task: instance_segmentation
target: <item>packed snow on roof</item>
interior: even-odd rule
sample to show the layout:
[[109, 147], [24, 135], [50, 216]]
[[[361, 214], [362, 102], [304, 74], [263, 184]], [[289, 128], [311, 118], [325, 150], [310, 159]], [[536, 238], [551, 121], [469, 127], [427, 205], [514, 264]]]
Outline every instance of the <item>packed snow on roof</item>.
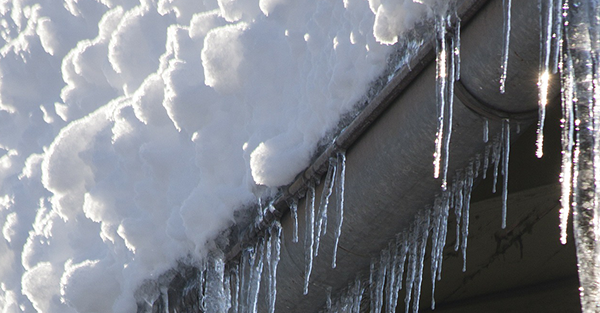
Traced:
[[65, 1], [60, 5], [50, 0], [6, 0], [0, 4], [0, 216], [3, 239], [0, 244], [0, 310], [4, 312], [135, 312], [134, 292], [143, 280], [154, 277], [174, 266], [179, 258], [204, 258], [216, 235], [232, 224], [234, 212], [271, 189], [288, 183], [308, 164], [320, 139], [337, 126], [341, 115], [351, 111], [369, 89], [369, 83], [382, 73], [393, 42], [429, 11], [427, 2], [360, 0], [331, 1], [225, 0], [111, 0]]

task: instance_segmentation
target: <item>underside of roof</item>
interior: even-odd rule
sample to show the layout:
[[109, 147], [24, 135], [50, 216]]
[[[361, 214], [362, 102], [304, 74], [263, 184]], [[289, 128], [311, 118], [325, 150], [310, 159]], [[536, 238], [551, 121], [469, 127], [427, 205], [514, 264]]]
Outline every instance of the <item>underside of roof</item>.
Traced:
[[[575, 253], [572, 241], [565, 245], [559, 243], [558, 216], [560, 189], [558, 181], [560, 166], [560, 112], [558, 79], [552, 79], [544, 159], [535, 159], [535, 129], [529, 127], [537, 120], [538, 100], [537, 84], [540, 60], [540, 15], [537, 1], [513, 1], [509, 61], [505, 94], [498, 89], [503, 45], [503, 0], [459, 0], [458, 15], [462, 20], [460, 78], [455, 85], [451, 142], [448, 155], [448, 174], [449, 190], [471, 177], [474, 188], [468, 195], [471, 200], [466, 268], [464, 273], [460, 236], [456, 225], [465, 222], [450, 214], [445, 248], [442, 253], [443, 270], [435, 292], [436, 312], [567, 312], [580, 311]], [[435, 209], [436, 200], [443, 196], [439, 178], [434, 178], [433, 156], [438, 122], [435, 52], [434, 43], [427, 41], [405, 66], [399, 69], [377, 95], [296, 180], [274, 199], [261, 222], [236, 231], [226, 250], [227, 268], [241, 266], [246, 248], [255, 244], [272, 220], [280, 220], [282, 233], [277, 276], [275, 312], [317, 312], [327, 308], [328, 299], [348, 292], [357, 280], [362, 281], [362, 311], [368, 311], [373, 281], [373, 266], [377, 267], [383, 251], [395, 244], [398, 237], [415, 230], [415, 220]], [[329, 230], [320, 237], [318, 254], [312, 261], [308, 290], [305, 295], [306, 261], [306, 231], [314, 232], [306, 201], [316, 201], [317, 208], [324, 192], [329, 193], [326, 176], [330, 162], [334, 162], [345, 155], [345, 181], [343, 222], [339, 239], [332, 226], [340, 223], [334, 203], [329, 208]], [[504, 141], [511, 142], [507, 228], [501, 229], [502, 186], [492, 195], [494, 175], [502, 161], [494, 162], [494, 149], [501, 149]], [[420, 299], [422, 311], [427, 311], [433, 298], [430, 267], [432, 256], [426, 253]], [[191, 286], [185, 283], [199, 274], [188, 268], [188, 272], [172, 274], [166, 280], [175, 294]], [[269, 312], [269, 290], [261, 287], [257, 304], [257, 312]], [[199, 306], [174, 297], [171, 302], [178, 301], [180, 309]], [[398, 298], [398, 311], [402, 311], [405, 294], [403, 290]], [[297, 203], [297, 220], [289, 209], [291, 203]], [[330, 198], [335, 200], [340, 190], [333, 188]], [[261, 286], [270, 285], [263, 274]], [[294, 241], [297, 222], [299, 243]], [[337, 250], [336, 267], [331, 267]]]

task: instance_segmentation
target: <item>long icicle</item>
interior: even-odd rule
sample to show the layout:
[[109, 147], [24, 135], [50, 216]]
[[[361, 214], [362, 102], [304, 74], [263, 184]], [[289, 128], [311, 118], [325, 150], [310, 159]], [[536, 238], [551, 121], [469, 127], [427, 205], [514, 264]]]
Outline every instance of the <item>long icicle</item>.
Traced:
[[278, 264], [280, 259], [281, 245], [282, 228], [279, 221], [275, 220], [271, 229], [270, 242], [271, 240], [271, 249], [269, 263], [269, 276], [270, 288], [269, 301], [270, 299], [269, 308], [269, 313], [275, 313], [275, 307], [277, 291], [277, 272]]
[[436, 53], [437, 57], [436, 64], [436, 77], [438, 120], [438, 127], [435, 141], [434, 164], [434, 178], [439, 178], [442, 159], [442, 149], [444, 142], [444, 138], [446, 102], [446, 85], [448, 80], [447, 75], [448, 60], [446, 32], [447, 30], [445, 17], [436, 17], [436, 31], [437, 35], [436, 46]]
[[506, 88], [506, 84], [508, 64], [509, 54], [510, 39], [511, 27], [511, 0], [503, 0], [504, 17], [503, 32], [504, 37], [502, 53], [501, 68], [502, 71], [500, 79], [500, 92], [505, 94]]
[[418, 242], [417, 261], [416, 274], [414, 286], [413, 307], [413, 313], [417, 313], [419, 310], [419, 302], [421, 293], [421, 289], [423, 272], [425, 255], [429, 232], [430, 220], [430, 212], [422, 213], [417, 217], [417, 221], [419, 225], [417, 228], [419, 233]]
[[461, 247], [463, 259], [463, 267], [462, 271], [466, 273], [467, 255], [467, 246], [469, 230], [470, 206], [471, 193], [474, 180], [473, 163], [472, 161], [466, 169], [463, 186], [464, 200], [462, 217], [463, 217], [462, 225], [461, 238]]
[[332, 193], [335, 181], [336, 173], [336, 160], [333, 158], [329, 158], [329, 165], [324, 184], [324, 187], [321, 196], [319, 207], [319, 213], [318, 217], [317, 226], [315, 230], [315, 240], [314, 257], [318, 256], [320, 241], [321, 236], [326, 234], [328, 213], [329, 200]]
[[314, 210], [315, 200], [315, 188], [311, 182], [309, 184], [305, 200], [306, 205], [305, 208], [306, 220], [305, 243], [304, 251], [305, 253], [305, 270], [304, 295], [308, 294], [309, 285], [310, 277], [312, 270], [313, 261], [314, 243], [314, 224], [315, 214]]
[[561, 150], [562, 159], [560, 179], [561, 185], [561, 207], [559, 215], [560, 219], [560, 240], [562, 244], [567, 244], [567, 237], [568, 223], [571, 205], [571, 194], [573, 178], [573, 163], [574, 123], [573, 100], [574, 87], [573, 66], [571, 58], [564, 57], [561, 51], [561, 73], [562, 85], [561, 89], [562, 99], [562, 107], [563, 117], [561, 120], [562, 131], [561, 136], [562, 152]]
[[503, 154], [502, 153], [503, 179], [502, 204], [502, 223], [501, 228], [506, 229], [507, 206], [508, 188], [508, 175], [510, 147], [510, 123], [508, 119], [504, 119], [502, 128], [503, 134], [503, 144], [502, 148]]
[[552, 52], [553, 22], [553, 18], [554, 12], [552, 2], [554, 0], [539, 0], [540, 16], [540, 29], [542, 30], [540, 34], [540, 65], [538, 83], [538, 109], [539, 115], [537, 127], [536, 152], [536, 156], [540, 159], [543, 155], [544, 128], [546, 112], [546, 107], [548, 103], [548, 92], [551, 67], [550, 60]]
[[[447, 190], [447, 182], [450, 148], [450, 143], [452, 134], [453, 122], [453, 115], [454, 93], [455, 80], [457, 79], [456, 66], [459, 61], [457, 61], [458, 56], [455, 53], [457, 43], [459, 46], [460, 36], [460, 21], [458, 18], [456, 24], [452, 30], [454, 34], [451, 39], [448, 56], [450, 59], [448, 63], [447, 74], [447, 79], [445, 95], [446, 97], [446, 113], [447, 119], [444, 124], [446, 129], [445, 130], [443, 153], [442, 182], [442, 190]], [[447, 15], [447, 22], [449, 26], [451, 16]]]
[[298, 234], [298, 216], [297, 212], [298, 206], [298, 201], [295, 197], [291, 202], [290, 205], [290, 209], [293, 221], [294, 226], [293, 227], [293, 233], [292, 242], [296, 243], [299, 241]]
[[599, 27], [598, 18], [600, 6], [596, 0], [579, 1], [568, 8], [566, 35], [567, 58], [572, 60], [573, 68], [573, 76], [575, 80], [573, 92], [576, 131], [573, 162], [573, 226], [578, 262], [581, 304], [583, 312], [598, 312], [600, 300], [600, 241], [600, 231], [598, 227], [600, 216], [598, 181], [599, 151], [598, 142], [600, 135], [598, 128], [598, 117], [599, 103], [597, 98], [600, 76], [597, 70], [600, 66], [598, 40]]
[[338, 218], [338, 223], [335, 232], [335, 240], [333, 249], [332, 268], [336, 267], [338, 245], [341, 234], [344, 214], [344, 198], [345, 188], [346, 158], [345, 151], [341, 151], [337, 153], [337, 165], [336, 165], [338, 176], [336, 187], [337, 202]]

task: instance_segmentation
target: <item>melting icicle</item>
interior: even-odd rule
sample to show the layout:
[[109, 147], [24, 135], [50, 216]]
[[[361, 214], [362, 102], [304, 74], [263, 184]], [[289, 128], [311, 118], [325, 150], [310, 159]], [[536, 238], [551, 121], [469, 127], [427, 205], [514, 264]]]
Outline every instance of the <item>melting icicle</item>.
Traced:
[[387, 284], [385, 289], [386, 293], [385, 297], [387, 301], [386, 304], [386, 312], [392, 312], [396, 309], [392, 310], [394, 297], [393, 295], [396, 278], [396, 271], [398, 259], [397, 257], [398, 253], [398, 246], [393, 240], [389, 244], [388, 250], [390, 254], [387, 273], [386, 280], [386, 284]]
[[232, 295], [231, 296], [231, 303], [232, 313], [236, 313], [240, 312], [239, 310], [239, 306], [240, 284], [240, 276], [239, 265], [234, 265], [234, 266], [231, 270], [231, 283], [233, 287], [231, 291]]
[[467, 168], [465, 176], [465, 180], [463, 184], [464, 191], [463, 218], [462, 223], [461, 238], [462, 240], [461, 244], [463, 260], [463, 272], [466, 272], [466, 268], [467, 256], [466, 254], [467, 248], [469, 221], [470, 200], [474, 177], [473, 172], [473, 166], [472, 161]]
[[504, 36], [503, 47], [502, 52], [501, 67], [502, 73], [500, 79], [500, 92], [505, 94], [506, 87], [507, 71], [508, 67], [509, 51], [510, 40], [511, 26], [511, 0], [503, 0], [504, 18], [503, 30]]
[[423, 273], [425, 254], [428, 239], [430, 220], [430, 213], [425, 213], [418, 217], [417, 216], [417, 220], [419, 225], [417, 229], [419, 233], [417, 262], [416, 267], [416, 271], [414, 287], [413, 308], [413, 312], [416, 313], [419, 311], [419, 303], [421, 292], [422, 279]]
[[[206, 275], [205, 275], [207, 271], [207, 261], [203, 260], [200, 265], [199, 274], [199, 284], [198, 282], [199, 290], [199, 300], [200, 306], [202, 310], [206, 310]], [[168, 301], [167, 304], [168, 306]]]
[[554, 12], [552, 4], [553, 0], [543, 0], [540, 4], [540, 21], [541, 25], [540, 42], [541, 59], [538, 83], [538, 107], [539, 115], [537, 131], [536, 150], [536, 155], [539, 159], [543, 156], [544, 124], [545, 124], [546, 108], [548, 101], [548, 93], [550, 73], [550, 60], [552, 47], [553, 27], [553, 14]]
[[492, 147], [492, 152], [493, 174], [493, 179], [492, 192], [496, 194], [497, 187], [498, 173], [498, 169], [500, 165], [501, 151], [501, 144], [500, 146], [501, 137], [497, 135], [494, 140]]
[[361, 281], [359, 277], [356, 277], [352, 290], [353, 292], [353, 313], [360, 313], [360, 306], [362, 299], [363, 292], [363, 288], [361, 284]]
[[277, 269], [280, 258], [282, 229], [279, 221], [274, 221], [272, 227], [270, 231], [271, 232], [269, 240], [269, 248], [267, 256], [269, 273], [268, 274], [269, 289], [268, 293], [269, 301], [269, 313], [275, 313], [275, 306], [277, 291]]
[[310, 275], [312, 271], [313, 256], [314, 246], [314, 231], [315, 222], [314, 224], [315, 216], [314, 208], [315, 202], [315, 189], [312, 183], [309, 184], [305, 200], [306, 204], [305, 210], [306, 218], [305, 245], [304, 249], [305, 253], [305, 276], [304, 291], [304, 295], [308, 294], [308, 289], [309, 285]]
[[370, 268], [369, 282], [370, 296], [370, 313], [375, 313], [377, 309], [377, 297], [376, 293], [377, 289], [377, 278], [376, 265], [377, 261], [375, 257], [371, 259]]
[[247, 248], [247, 249], [243, 251], [241, 258], [239, 275], [240, 281], [240, 285], [237, 302], [238, 302], [238, 312], [242, 313], [246, 312], [249, 286], [248, 277], [250, 269], [249, 265], [251, 265], [251, 248]]
[[489, 138], [489, 122], [487, 118], [484, 118], [483, 131], [483, 142], [486, 143], [488, 142]]
[[[600, 246], [600, 230], [597, 223], [600, 218], [600, 119], [600, 26], [598, 19], [600, 15], [600, 4], [596, 1], [587, 0], [574, 2], [568, 8], [567, 23], [565, 23], [566, 57], [566, 63], [572, 64], [572, 73], [566, 75], [572, 75], [574, 82], [572, 90], [573, 95], [569, 95], [573, 100], [574, 109], [575, 141], [573, 155], [573, 183], [572, 187], [573, 207], [573, 226], [578, 262], [581, 304], [583, 312], [596, 312], [600, 310]], [[566, 108], [571, 104], [562, 104]], [[571, 70], [567, 65], [566, 70]]]
[[436, 22], [436, 31], [438, 37], [436, 41], [436, 53], [437, 57], [436, 64], [436, 80], [437, 94], [438, 116], [438, 127], [435, 141], [434, 164], [434, 178], [438, 178], [440, 174], [440, 169], [442, 158], [442, 149], [444, 134], [445, 110], [445, 97], [447, 68], [447, 54], [446, 50], [447, 46], [446, 41], [446, 28], [443, 20]]
[[298, 236], [298, 216], [297, 212], [298, 206], [298, 200], [294, 198], [291, 202], [290, 207], [290, 209], [293, 221], [294, 226], [293, 227], [293, 233], [292, 242], [296, 243], [299, 241]]
[[331, 312], [332, 308], [332, 294], [331, 296], [332, 291], [332, 287], [330, 286], [327, 287], [327, 291], [326, 306], [327, 312]]
[[384, 249], [381, 254], [380, 259], [379, 266], [377, 274], [376, 287], [376, 302], [375, 312], [380, 313], [383, 306], [383, 299], [385, 282], [386, 274], [388, 270], [390, 257], [390, 252], [388, 249]]
[[249, 270], [250, 270], [249, 286], [248, 290], [249, 294], [247, 301], [247, 308], [250, 312], [257, 313], [257, 306], [258, 296], [260, 288], [261, 279], [263, 268], [264, 259], [265, 239], [261, 237], [255, 246], [253, 259], [252, 265]]
[[406, 278], [405, 293], [405, 312], [409, 312], [411, 297], [412, 297], [413, 285], [415, 280], [417, 261], [417, 252], [418, 248], [417, 241], [417, 229], [416, 225], [412, 229], [409, 238], [408, 261], [408, 266]]
[[336, 187], [337, 202], [338, 218], [338, 223], [335, 232], [335, 238], [332, 263], [332, 268], [335, 268], [336, 266], [337, 253], [339, 241], [341, 235], [344, 213], [344, 204], [345, 182], [346, 162], [346, 158], [345, 151], [337, 152], [337, 164], [336, 166], [338, 175]]
[[453, 185], [453, 192], [455, 200], [454, 205], [454, 210], [456, 218], [456, 240], [454, 250], [458, 251], [460, 246], [461, 228], [461, 223], [462, 211], [464, 200], [463, 188], [464, 182], [460, 177], [462, 173], [458, 172], [456, 173], [457, 181]]
[[224, 261], [222, 252], [215, 252], [215, 254], [209, 257], [206, 273], [206, 311], [211, 312], [226, 312], [228, 308], [226, 301], [224, 286]]
[[233, 304], [232, 299], [231, 281], [231, 277], [230, 273], [228, 273], [224, 275], [223, 286], [224, 287], [225, 303], [226, 313], [231, 308]]
[[[453, 48], [454, 56], [453, 54], [454, 68], [455, 73], [454, 78], [455, 82], [456, 81], [460, 80], [460, 61], [461, 39], [461, 34], [460, 36], [461, 28], [461, 20], [457, 13], [456, 9], [454, 13], [456, 19], [453, 35], [454, 35], [453, 40], [454, 50]], [[451, 91], [453, 92], [453, 87]]]
[[483, 161], [484, 161], [483, 168], [483, 179], [486, 179], [487, 175], [488, 168], [489, 164], [490, 155], [491, 145], [489, 144], [487, 144], [485, 148], [484, 156]]
[[[449, 157], [449, 149], [452, 132], [453, 100], [454, 96], [454, 83], [459, 77], [457, 69], [460, 65], [459, 57], [460, 45], [460, 20], [457, 18], [456, 24], [451, 26], [451, 15], [447, 12], [441, 12], [436, 19], [436, 31], [437, 35], [436, 46], [436, 52], [437, 56], [436, 65], [436, 79], [438, 114], [438, 126], [435, 143], [434, 162], [434, 178], [439, 178], [441, 173], [442, 180], [441, 186], [444, 191], [447, 187], [447, 176]], [[449, 42], [447, 36], [449, 28], [452, 28], [453, 35]]]
[[318, 218], [315, 236], [315, 242], [314, 257], [318, 256], [318, 252], [320, 243], [320, 237], [326, 234], [327, 224], [327, 215], [330, 197], [332, 193], [335, 181], [336, 171], [336, 159], [330, 157], [329, 161], [329, 165], [324, 184], [324, 186], [320, 201], [319, 210], [319, 218]]
[[387, 312], [396, 312], [396, 307], [398, 302], [399, 292], [402, 288], [403, 278], [406, 258], [409, 246], [408, 241], [407, 243], [408, 237], [405, 233], [401, 234], [397, 234], [395, 244], [397, 253], [392, 256], [394, 260], [395, 267], [392, 272], [395, 274], [394, 284], [392, 286], [393, 291], [391, 295], [391, 310]]
[[503, 125], [502, 129], [503, 133], [503, 145], [502, 149], [503, 153], [502, 156], [503, 160], [502, 164], [503, 168], [503, 181], [502, 204], [502, 229], [506, 228], [507, 205], [508, 187], [508, 168], [509, 164], [510, 144], [510, 123], [508, 119], [503, 120]]
[[567, 244], [567, 235], [568, 223], [571, 205], [571, 193], [573, 178], [573, 162], [574, 126], [573, 109], [573, 91], [574, 82], [572, 61], [569, 57], [560, 62], [562, 65], [562, 103], [563, 118], [561, 120], [561, 126], [563, 129], [561, 135], [562, 152], [561, 172], [560, 176], [561, 186], [561, 207], [559, 215], [560, 219], [560, 232], [561, 230], [560, 240], [562, 244]]
[[447, 224], [449, 209], [449, 192], [445, 192], [440, 196], [436, 197], [433, 212], [433, 232], [431, 254], [431, 268], [432, 290], [432, 296], [431, 309], [435, 310], [435, 297], [434, 299], [435, 291], [436, 281], [441, 279], [441, 269], [443, 258], [443, 250], [445, 245], [447, 229]]

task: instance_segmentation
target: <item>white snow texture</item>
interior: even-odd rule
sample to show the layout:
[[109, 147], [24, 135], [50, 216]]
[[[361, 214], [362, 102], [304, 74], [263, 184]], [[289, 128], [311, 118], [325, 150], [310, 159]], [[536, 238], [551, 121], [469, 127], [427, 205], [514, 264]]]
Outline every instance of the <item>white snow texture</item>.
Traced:
[[0, 226], [0, 312], [135, 312], [134, 292], [143, 280], [159, 275], [184, 257], [203, 258], [217, 234], [232, 224], [234, 211], [259, 197], [258, 191], [287, 184], [307, 165], [319, 140], [363, 97], [370, 83], [384, 69], [390, 45], [426, 11], [426, 4], [405, 0], [330, 0], [0, 0]]

